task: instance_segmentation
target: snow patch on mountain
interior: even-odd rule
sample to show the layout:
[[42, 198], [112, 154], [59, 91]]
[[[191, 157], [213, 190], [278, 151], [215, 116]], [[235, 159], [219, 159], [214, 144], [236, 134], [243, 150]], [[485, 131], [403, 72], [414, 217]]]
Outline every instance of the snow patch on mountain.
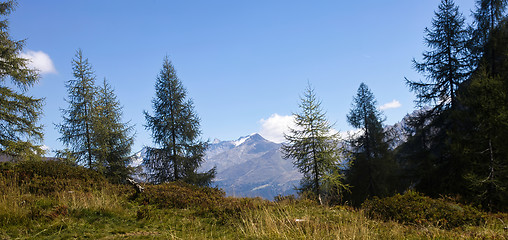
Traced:
[[232, 142], [232, 143], [234, 146], [238, 146], [242, 144], [248, 139], [255, 134], [252, 134], [247, 136], [241, 137], [237, 140]]
[[[222, 141], [218, 139], [214, 139], [209, 145], [205, 153], [204, 160], [197, 172], [203, 172], [215, 167], [217, 173], [213, 183], [224, 190], [228, 196], [254, 197], [261, 197], [271, 200], [278, 195], [296, 194], [295, 186], [297, 188], [303, 175], [294, 167], [291, 159], [284, 159], [280, 149], [282, 144], [270, 141], [255, 133], [229, 141]], [[409, 134], [407, 122], [410, 118], [417, 115], [418, 111], [409, 114], [402, 120], [394, 125], [386, 126], [385, 131], [387, 131], [392, 139], [391, 148], [394, 149], [406, 141]], [[137, 179], [143, 180], [143, 175], [144, 169], [142, 163], [146, 150], [144, 149], [133, 155], [131, 166], [139, 166], [141, 173], [137, 174]], [[341, 133], [342, 140], [357, 136], [361, 134], [362, 130], [352, 130], [346, 133]]]
[[268, 187], [270, 187], [270, 184], [264, 184], [266, 185], [259, 186], [252, 189], [251, 191], [254, 191], [262, 189]]
[[293, 166], [292, 161], [283, 159], [280, 149], [281, 145], [267, 140], [260, 135], [256, 133], [238, 139], [233, 141], [224, 141], [210, 144], [208, 149], [205, 154], [205, 160], [198, 171], [204, 171], [216, 166], [217, 174], [214, 183], [225, 191], [228, 196], [262, 197], [271, 200], [278, 194], [295, 194], [294, 188], [299, 185], [299, 182], [302, 176]]

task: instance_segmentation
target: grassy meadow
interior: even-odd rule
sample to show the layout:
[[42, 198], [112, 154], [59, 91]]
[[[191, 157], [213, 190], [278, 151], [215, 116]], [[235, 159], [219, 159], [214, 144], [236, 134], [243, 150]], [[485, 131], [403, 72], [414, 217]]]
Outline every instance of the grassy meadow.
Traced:
[[[401, 216], [390, 215], [392, 220], [376, 216], [376, 211], [383, 215], [380, 205], [387, 206], [394, 202], [407, 209], [411, 204], [402, 204], [403, 196], [389, 202], [381, 200], [374, 201], [364, 208], [356, 209], [345, 206], [320, 206], [311, 201], [303, 199], [281, 198], [277, 201], [269, 201], [257, 198], [239, 198], [225, 197], [221, 190], [213, 188], [201, 188], [179, 183], [156, 185], [146, 185], [143, 193], [137, 194], [132, 186], [110, 184], [101, 175], [80, 167], [75, 167], [55, 162], [27, 162], [15, 164], [0, 163], [0, 239], [172, 239], [508, 239], [508, 213], [486, 213], [475, 211], [466, 216], [469, 208], [451, 203], [443, 203], [465, 216], [458, 226], [445, 224], [446, 220], [457, 218], [445, 212], [442, 218], [437, 217], [440, 213], [422, 216], [418, 211], [409, 211], [418, 216], [409, 216], [402, 210], [396, 212], [405, 214]], [[474, 222], [468, 219], [481, 219]]]

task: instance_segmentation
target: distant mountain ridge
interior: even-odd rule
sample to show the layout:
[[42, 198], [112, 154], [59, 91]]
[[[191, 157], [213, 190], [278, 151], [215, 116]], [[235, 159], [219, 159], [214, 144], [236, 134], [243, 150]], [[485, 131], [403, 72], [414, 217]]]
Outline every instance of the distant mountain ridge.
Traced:
[[[294, 167], [291, 159], [284, 160], [280, 149], [282, 144], [272, 142], [268, 140], [256, 133], [230, 141], [222, 141], [218, 139], [213, 140], [209, 145], [205, 153], [204, 161], [198, 171], [204, 172], [216, 166], [217, 174], [213, 184], [225, 190], [226, 194], [230, 196], [261, 197], [271, 200], [279, 194], [283, 195], [296, 194], [295, 187], [299, 186], [300, 181], [303, 175]], [[410, 118], [416, 116], [418, 110], [408, 114], [399, 122], [385, 127], [385, 131], [387, 131], [392, 139], [390, 147], [394, 149], [406, 141], [408, 133], [406, 121]], [[137, 166], [142, 163], [142, 159], [145, 152], [145, 148], [137, 153], [132, 165]], [[143, 180], [140, 174], [137, 179]]]
[[206, 151], [204, 164], [200, 167], [200, 171], [207, 170], [215, 166], [217, 167], [217, 174], [214, 183], [219, 187], [225, 190], [226, 194], [230, 196], [261, 197], [271, 200], [276, 196], [280, 194], [285, 195], [297, 193], [294, 188], [299, 185], [299, 182], [302, 176], [293, 166], [292, 161], [283, 159], [280, 150], [281, 144], [275, 143], [265, 139], [260, 135], [256, 133], [238, 139], [233, 141], [224, 141], [214, 140]]

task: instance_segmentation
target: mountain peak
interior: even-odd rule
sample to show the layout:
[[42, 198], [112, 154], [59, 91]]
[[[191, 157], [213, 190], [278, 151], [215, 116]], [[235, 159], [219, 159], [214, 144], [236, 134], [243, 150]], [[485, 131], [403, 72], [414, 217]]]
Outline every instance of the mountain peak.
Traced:
[[258, 133], [254, 133], [249, 135], [241, 137], [238, 139], [232, 142], [235, 147], [242, 145], [243, 143], [247, 141], [250, 142], [270, 142], [264, 138], [259, 134]]
[[251, 134], [249, 137], [250, 140], [261, 141], [268, 141], [259, 134], [257, 133], [253, 133], [255, 134]]
[[249, 134], [232, 141], [225, 141], [215, 144], [211, 144], [210, 148], [206, 151], [205, 157], [206, 161], [201, 166], [199, 171], [206, 171], [215, 166], [217, 173], [214, 183], [225, 191], [228, 196], [259, 196], [268, 199], [272, 199], [278, 194], [286, 195], [295, 193], [294, 186], [297, 186], [301, 178], [301, 174], [293, 166], [291, 161], [287, 161], [283, 159], [280, 150], [280, 144], [272, 142], [266, 139], [258, 133]]

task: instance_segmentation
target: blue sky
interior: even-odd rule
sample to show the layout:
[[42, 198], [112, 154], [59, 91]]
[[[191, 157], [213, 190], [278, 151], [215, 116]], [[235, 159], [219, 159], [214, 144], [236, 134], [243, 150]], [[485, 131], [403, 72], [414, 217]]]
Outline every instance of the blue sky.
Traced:
[[[202, 139], [231, 140], [257, 131], [271, 140], [280, 139], [280, 128], [288, 122], [292, 113], [298, 111], [299, 96], [310, 81], [320, 99], [329, 119], [339, 131], [351, 130], [345, 119], [359, 84], [363, 81], [371, 88], [380, 106], [391, 103], [392, 108], [383, 108], [387, 124], [393, 124], [415, 109], [414, 96], [405, 85], [404, 77], [417, 80], [424, 78], [412, 69], [411, 58], [419, 59], [426, 48], [423, 41], [425, 27], [431, 26], [431, 20], [439, 4], [439, 0], [289, 1], [164, 1], [160, 0], [134, 1], [100, 1], [96, 0], [54, 1], [21, 0], [16, 10], [10, 16], [10, 32], [14, 39], [26, 39], [25, 56], [33, 57], [34, 65], [41, 69], [42, 77], [39, 83], [29, 91], [31, 95], [46, 98], [42, 123], [45, 127], [45, 139], [43, 144], [54, 150], [64, 148], [57, 139], [60, 135], [53, 125], [62, 121], [60, 109], [67, 108], [65, 82], [72, 78], [71, 60], [80, 47], [92, 65], [99, 82], [105, 78], [110, 82], [123, 106], [123, 120], [135, 125], [136, 139], [133, 150], [138, 151], [143, 145], [152, 145], [150, 134], [144, 127], [143, 110], [152, 111], [151, 101], [155, 94], [154, 83], [165, 55], [169, 56], [190, 96], [194, 101], [195, 109], [201, 119]], [[470, 12], [474, 5], [474, 0], [455, 1], [466, 18], [470, 18]]]

